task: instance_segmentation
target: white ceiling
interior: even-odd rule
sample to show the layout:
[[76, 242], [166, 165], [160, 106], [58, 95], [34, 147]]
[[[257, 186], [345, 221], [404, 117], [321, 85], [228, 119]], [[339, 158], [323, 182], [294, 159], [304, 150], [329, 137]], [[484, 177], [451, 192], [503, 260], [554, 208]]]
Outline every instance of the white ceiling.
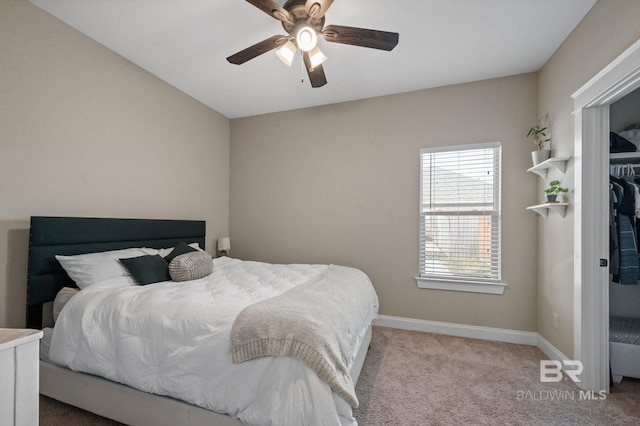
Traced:
[[[273, 35], [285, 33], [280, 23], [244, 0], [29, 0], [34, 4], [170, 84], [229, 118], [234, 118], [406, 92], [439, 86], [538, 71], [594, 4], [597, 0], [335, 0], [326, 15], [326, 25], [334, 24], [396, 32], [400, 34], [398, 46], [391, 52], [320, 41], [319, 45], [329, 59], [323, 64], [328, 84], [320, 88], [311, 88], [299, 55], [289, 69], [270, 51], [240, 66], [227, 63], [226, 57]], [[282, 5], [285, 0], [275, 0]]]

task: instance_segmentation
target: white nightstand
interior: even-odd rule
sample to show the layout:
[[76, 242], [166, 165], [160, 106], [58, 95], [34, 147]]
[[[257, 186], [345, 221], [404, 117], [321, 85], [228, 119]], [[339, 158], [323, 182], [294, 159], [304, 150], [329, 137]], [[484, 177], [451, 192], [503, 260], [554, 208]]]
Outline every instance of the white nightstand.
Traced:
[[0, 328], [0, 378], [0, 425], [35, 426], [39, 424], [39, 341], [43, 334], [42, 330], [20, 329], [6, 329]]

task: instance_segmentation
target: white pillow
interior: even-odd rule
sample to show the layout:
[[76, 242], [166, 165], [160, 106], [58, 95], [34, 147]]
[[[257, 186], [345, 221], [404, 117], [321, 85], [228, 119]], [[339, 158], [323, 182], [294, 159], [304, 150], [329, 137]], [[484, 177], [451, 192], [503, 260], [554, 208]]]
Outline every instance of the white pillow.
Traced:
[[[126, 277], [130, 275], [126, 268], [119, 262], [119, 258], [128, 258], [146, 255], [153, 255], [158, 254], [158, 250], [149, 248], [128, 248], [130, 249], [117, 250], [69, 256], [57, 255], [55, 256], [69, 276], [81, 290], [96, 283], [107, 279], [119, 277]], [[136, 283], [132, 280], [132, 286]]]
[[[173, 251], [175, 247], [172, 247], [168, 248], [162, 248], [158, 250], [160, 252], [158, 253], [161, 257], [165, 257], [168, 255]], [[199, 243], [194, 243], [188, 244], [188, 245], [193, 248], [201, 251], [205, 251], [200, 248]]]

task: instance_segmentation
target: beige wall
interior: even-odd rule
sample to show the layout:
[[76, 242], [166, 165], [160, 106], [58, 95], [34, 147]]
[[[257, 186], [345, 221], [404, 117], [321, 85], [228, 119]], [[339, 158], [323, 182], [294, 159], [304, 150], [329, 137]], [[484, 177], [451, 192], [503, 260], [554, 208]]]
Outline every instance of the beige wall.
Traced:
[[0, 7], [0, 327], [22, 326], [24, 321], [29, 216], [34, 215], [51, 215], [199, 219], [207, 220], [207, 247], [211, 252], [215, 238], [228, 234], [229, 120], [182, 93], [23, 0], [2, 0]]
[[[344, 264], [361, 268], [371, 277], [380, 298], [381, 314], [411, 318], [518, 330], [535, 331], [536, 269], [536, 217], [524, 207], [540, 201], [535, 176], [526, 172], [531, 165], [532, 143], [525, 138], [528, 128], [536, 118], [536, 74], [523, 75], [335, 105], [231, 120], [231, 186], [230, 221], [233, 255], [249, 259], [279, 262], [320, 262]], [[467, 144], [500, 140], [503, 144], [503, 278], [509, 285], [503, 296], [418, 289], [414, 280], [418, 267], [418, 235], [419, 151], [421, 147]]]
[[[636, 0], [599, 0], [539, 73], [538, 115], [549, 114], [553, 141], [553, 148], [557, 156], [573, 156], [574, 130], [572, 94], [631, 45], [640, 38], [640, 3]], [[549, 220], [541, 222], [539, 229], [539, 251], [537, 317], [537, 331], [568, 357], [573, 356], [573, 335], [574, 331], [573, 316], [573, 210], [570, 208], [565, 220]], [[562, 181], [573, 189], [573, 168], [571, 163]], [[555, 311], [560, 317], [560, 328], [556, 331], [552, 326], [552, 315]]]

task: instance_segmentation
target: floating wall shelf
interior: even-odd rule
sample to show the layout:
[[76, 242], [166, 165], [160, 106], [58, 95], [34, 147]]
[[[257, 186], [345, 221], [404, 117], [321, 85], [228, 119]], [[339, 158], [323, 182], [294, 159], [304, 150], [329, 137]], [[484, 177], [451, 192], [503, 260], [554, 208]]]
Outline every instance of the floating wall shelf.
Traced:
[[544, 179], [546, 179], [547, 175], [549, 169], [554, 168], [564, 174], [566, 167], [567, 162], [572, 158], [570, 157], [558, 157], [554, 158], [550, 158], [540, 163], [535, 166], [528, 169], [527, 171], [534, 173], [538, 175]]
[[546, 219], [549, 210], [550, 210], [561, 216], [563, 218], [565, 217], [566, 209], [569, 203], [545, 203], [543, 204], [527, 207], [527, 210], [531, 210], [537, 213]]

